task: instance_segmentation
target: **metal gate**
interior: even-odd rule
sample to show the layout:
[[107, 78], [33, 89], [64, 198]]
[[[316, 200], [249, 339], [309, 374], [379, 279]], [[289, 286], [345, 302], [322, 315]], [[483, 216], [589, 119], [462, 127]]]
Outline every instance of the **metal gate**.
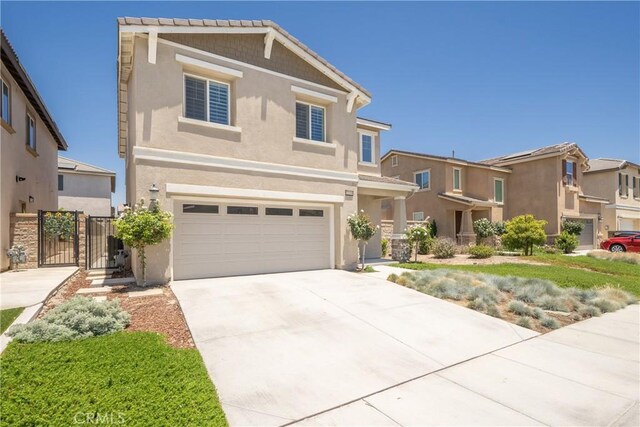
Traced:
[[87, 255], [87, 269], [101, 269], [112, 268], [116, 266], [115, 257], [119, 250], [124, 249], [122, 241], [115, 237], [114, 217], [94, 216], [87, 216], [86, 231], [87, 238], [86, 241], [87, 247], [86, 251]]
[[39, 210], [38, 215], [38, 267], [61, 266], [78, 266], [78, 211], [45, 211]]

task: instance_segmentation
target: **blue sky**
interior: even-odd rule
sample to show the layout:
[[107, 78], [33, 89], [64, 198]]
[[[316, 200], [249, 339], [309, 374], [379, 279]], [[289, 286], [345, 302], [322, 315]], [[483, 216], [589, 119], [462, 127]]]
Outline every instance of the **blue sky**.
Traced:
[[394, 128], [383, 136], [383, 152], [392, 148], [447, 155], [454, 149], [457, 157], [474, 160], [565, 141], [578, 142], [590, 157], [622, 157], [640, 163], [640, 3], [552, 2], [444, 2], [274, 3], [167, 2], [5, 2], [1, 3], [1, 24], [71, 147], [68, 156], [117, 171], [119, 180], [115, 203], [124, 201], [124, 162], [116, 156], [116, 16], [137, 16], [233, 19], [272, 19], [373, 93], [373, 102], [359, 112], [363, 116], [392, 123]]

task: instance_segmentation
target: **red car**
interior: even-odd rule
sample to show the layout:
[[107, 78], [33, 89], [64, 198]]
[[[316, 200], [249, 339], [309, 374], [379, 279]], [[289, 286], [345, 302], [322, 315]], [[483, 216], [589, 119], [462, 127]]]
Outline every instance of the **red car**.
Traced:
[[623, 235], [616, 237], [612, 237], [604, 241], [600, 244], [600, 248], [606, 250], [613, 252], [640, 252], [640, 234], [634, 234], [632, 235]]

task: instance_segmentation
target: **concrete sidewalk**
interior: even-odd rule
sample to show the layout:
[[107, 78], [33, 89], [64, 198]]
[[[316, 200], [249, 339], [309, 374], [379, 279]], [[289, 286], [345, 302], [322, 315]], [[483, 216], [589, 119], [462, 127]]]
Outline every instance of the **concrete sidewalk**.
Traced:
[[42, 303], [49, 295], [52, 292], [78, 270], [78, 267], [52, 267], [46, 268], [24, 270], [16, 272], [12, 271], [4, 272], [0, 274], [0, 309], [14, 308], [19, 307], [27, 307]]
[[640, 306], [633, 305], [622, 310], [568, 326], [556, 331], [541, 335], [480, 357], [444, 369], [301, 421], [298, 425], [505, 425], [640, 426], [640, 362]]

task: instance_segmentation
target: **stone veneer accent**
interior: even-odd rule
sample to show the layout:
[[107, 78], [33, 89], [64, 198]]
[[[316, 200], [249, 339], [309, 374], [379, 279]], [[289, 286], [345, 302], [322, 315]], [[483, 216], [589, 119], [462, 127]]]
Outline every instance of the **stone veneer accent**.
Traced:
[[[38, 215], [34, 213], [10, 213], [10, 221], [9, 244], [11, 248], [14, 245], [23, 245], [27, 254], [27, 263], [19, 265], [22, 268], [38, 268]], [[7, 254], [0, 254], [5, 257]]]

